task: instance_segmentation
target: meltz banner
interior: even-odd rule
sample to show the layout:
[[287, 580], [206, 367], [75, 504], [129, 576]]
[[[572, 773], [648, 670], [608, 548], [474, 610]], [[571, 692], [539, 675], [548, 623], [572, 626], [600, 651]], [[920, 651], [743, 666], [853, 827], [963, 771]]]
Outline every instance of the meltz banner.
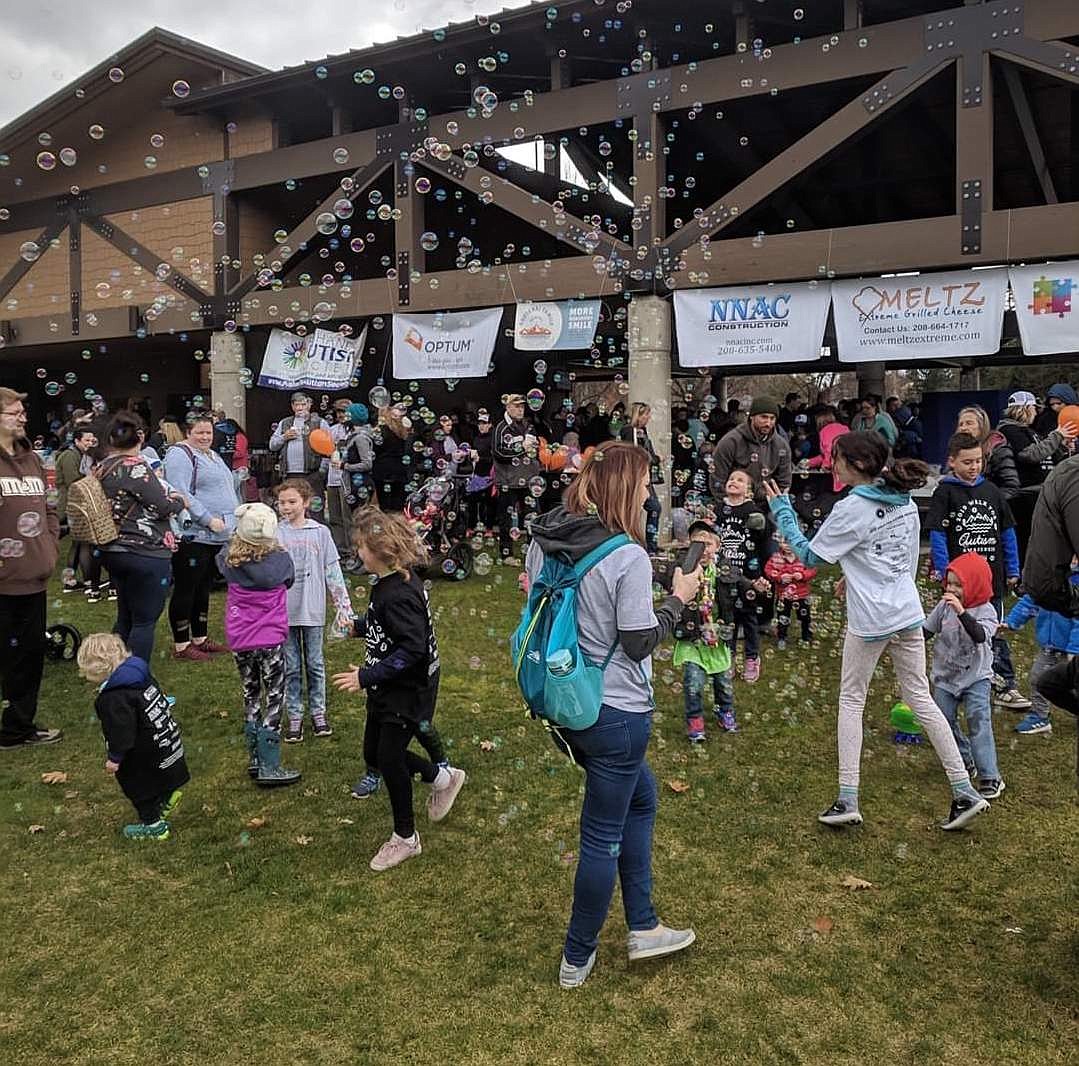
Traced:
[[1008, 268], [1024, 354], [1030, 356], [1065, 354], [1079, 351], [1079, 313], [1074, 296], [1079, 284], [1079, 260]]
[[573, 350], [591, 348], [600, 317], [600, 300], [520, 303], [516, 305], [514, 344], [516, 350], [525, 351]]
[[393, 319], [393, 375], [399, 379], [466, 378], [486, 376], [497, 338], [503, 308], [429, 314], [394, 314]]
[[820, 358], [830, 298], [828, 283], [809, 282], [779, 286], [766, 284], [722, 289], [677, 290], [674, 299], [679, 363], [684, 367], [708, 367], [808, 361]]
[[267, 343], [257, 384], [263, 387], [282, 390], [305, 389], [332, 391], [348, 388], [357, 368], [367, 330], [366, 324], [358, 337], [318, 328], [309, 336], [299, 336], [281, 329], [273, 329]]
[[894, 359], [971, 357], [997, 353], [1000, 347], [1007, 278], [1005, 269], [832, 282], [832, 297], [839, 359], [843, 362], [881, 361]]

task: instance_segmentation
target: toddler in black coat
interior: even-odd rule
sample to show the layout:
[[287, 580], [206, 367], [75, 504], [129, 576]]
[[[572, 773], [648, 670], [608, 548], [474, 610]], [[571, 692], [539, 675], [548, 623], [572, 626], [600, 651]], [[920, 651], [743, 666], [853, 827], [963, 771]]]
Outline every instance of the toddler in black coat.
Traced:
[[94, 706], [107, 744], [106, 772], [114, 774], [123, 793], [134, 805], [139, 821], [125, 826], [123, 832], [127, 839], [168, 840], [170, 830], [168, 819], [180, 801], [182, 788], [190, 779], [178, 726], [171, 714], [169, 700], [151, 674], [147, 662], [131, 654], [120, 638], [112, 633], [89, 634], [80, 647], [77, 660], [81, 676], [100, 687]]

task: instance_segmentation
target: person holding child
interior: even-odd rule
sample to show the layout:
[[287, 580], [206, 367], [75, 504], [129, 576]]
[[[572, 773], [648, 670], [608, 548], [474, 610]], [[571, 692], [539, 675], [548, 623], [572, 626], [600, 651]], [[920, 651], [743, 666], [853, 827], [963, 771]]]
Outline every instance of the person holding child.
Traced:
[[326, 710], [326, 679], [323, 644], [328, 589], [336, 610], [334, 632], [343, 635], [352, 630], [353, 612], [337, 549], [329, 528], [305, 515], [312, 495], [308, 481], [291, 477], [275, 487], [274, 493], [282, 520], [277, 526], [277, 539], [293, 560], [294, 579], [288, 590], [288, 638], [285, 648], [285, 692], [287, 719], [284, 739], [288, 743], [302, 742], [304, 714], [303, 697], [306, 679], [307, 701], [315, 737], [328, 737], [333, 731]]
[[811, 620], [811, 583], [818, 571], [802, 562], [788, 543], [780, 538], [777, 551], [771, 556], [765, 566], [765, 574], [773, 585], [777, 602], [777, 648], [785, 650], [792, 614], [796, 615], [801, 627], [801, 641], [808, 644], [813, 638]]
[[833, 472], [852, 492], [837, 502], [810, 542], [803, 533], [789, 496], [773, 481], [765, 487], [778, 528], [799, 559], [812, 566], [839, 563], [844, 576], [836, 591], [847, 600], [847, 632], [843, 647], [838, 719], [839, 797], [817, 817], [822, 824], [837, 827], [863, 824], [859, 794], [864, 709], [870, 681], [885, 650], [890, 653], [902, 696], [925, 731], [945, 771], [952, 793], [951, 809], [941, 828], [957, 831], [990, 806], [973, 787], [949, 724], [933, 699], [926, 673], [926, 650], [922, 632], [925, 617], [915, 579], [919, 558], [920, 522], [910, 491], [924, 484], [929, 470], [923, 462], [911, 459], [889, 460], [889, 446], [880, 434], [870, 431], [844, 434], [833, 443]]
[[718, 577], [716, 559], [720, 544], [720, 532], [708, 521], [696, 521], [689, 528], [689, 543], [699, 541], [705, 546], [701, 559], [702, 577], [696, 599], [685, 606], [674, 630], [676, 640], [672, 662], [675, 667], [682, 666], [687, 739], [693, 744], [706, 740], [703, 705], [703, 692], [710, 679], [712, 685], [715, 715], [718, 725], [727, 732], [738, 731], [734, 708], [734, 688], [731, 668], [732, 655], [725, 638], [724, 626], [718, 614], [717, 597]]
[[367, 715], [363, 745], [366, 764], [377, 769], [385, 781], [393, 815], [393, 832], [369, 863], [371, 869], [379, 873], [420, 855], [422, 848], [413, 813], [412, 777], [417, 774], [432, 788], [427, 805], [429, 819], [434, 823], [446, 818], [468, 776], [461, 769], [435, 765], [409, 750], [409, 743], [433, 717], [439, 686], [440, 662], [428, 595], [415, 569], [427, 563], [427, 552], [403, 516], [367, 507], [356, 513], [353, 530], [354, 544], [367, 572], [376, 578], [361, 627], [366, 646], [364, 665], [333, 675], [334, 686], [348, 692], [367, 691]]
[[225, 633], [241, 678], [245, 711], [244, 734], [249, 757], [248, 774], [261, 787], [289, 786], [300, 780], [300, 772], [281, 768], [279, 727], [285, 700], [285, 643], [289, 634], [287, 591], [295, 579], [292, 558], [277, 540], [278, 520], [272, 509], [261, 503], [243, 504], [235, 510], [235, 530], [228, 544], [219, 551], [215, 563], [227, 582]]
[[[990, 566], [982, 555], [976, 552], [967, 552], [948, 563], [945, 579], [945, 592], [924, 623], [926, 636], [935, 636], [932, 661], [932, 678], [935, 701], [947, 718], [969, 774], [977, 773], [979, 794], [987, 800], [995, 799], [1005, 790], [1005, 784], [999, 772], [993, 734], [990, 695], [993, 670], [991, 643], [1000, 619], [993, 603], [993, 584]], [[959, 727], [957, 716], [960, 704], [964, 707], [969, 737]]]
[[170, 837], [169, 819], [182, 798], [182, 788], [190, 779], [179, 728], [171, 714], [169, 701], [144, 660], [132, 654], [119, 636], [111, 633], [89, 634], [79, 647], [77, 663], [81, 676], [99, 687], [94, 707], [106, 742], [106, 772], [114, 776], [120, 788], [134, 807], [139, 821], [124, 826], [123, 834], [127, 839], [165, 841]]

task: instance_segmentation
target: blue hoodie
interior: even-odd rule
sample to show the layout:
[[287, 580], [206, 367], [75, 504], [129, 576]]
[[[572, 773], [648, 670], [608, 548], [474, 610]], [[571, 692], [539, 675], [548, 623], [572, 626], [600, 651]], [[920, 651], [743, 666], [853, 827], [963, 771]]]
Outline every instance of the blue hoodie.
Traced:
[[146, 686], [151, 680], [149, 667], [146, 661], [133, 655], [122, 661], [101, 687], [99, 691], [104, 692], [114, 688], [130, 688]]
[[[1013, 630], [1020, 630], [1033, 617], [1035, 621], [1035, 636], [1040, 647], [1070, 654], [1079, 654], [1079, 618], [1069, 618], [1062, 614], [1039, 607], [1029, 595], [1024, 595], [1014, 606], [1006, 619], [1007, 626]], [[1079, 585], [1079, 573], [1073, 573], [1070, 580], [1072, 585]]]

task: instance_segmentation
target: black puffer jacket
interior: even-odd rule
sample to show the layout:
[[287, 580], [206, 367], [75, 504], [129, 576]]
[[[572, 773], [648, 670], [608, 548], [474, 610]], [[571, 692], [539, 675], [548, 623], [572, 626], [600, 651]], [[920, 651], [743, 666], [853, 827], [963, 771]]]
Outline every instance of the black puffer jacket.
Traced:
[[988, 451], [985, 474], [987, 479], [999, 488], [1006, 499], [1010, 499], [1020, 491], [1021, 485], [1014, 454], [1004, 434], [997, 429], [990, 433], [987, 441]]
[[1072, 617], [1079, 617], [1079, 585], [1072, 582], [1071, 559], [1079, 550], [1079, 455], [1065, 461], [1056, 467], [1045, 481], [1034, 510], [1031, 536], [1026, 555], [1022, 577], [1024, 588], [1040, 607]]

